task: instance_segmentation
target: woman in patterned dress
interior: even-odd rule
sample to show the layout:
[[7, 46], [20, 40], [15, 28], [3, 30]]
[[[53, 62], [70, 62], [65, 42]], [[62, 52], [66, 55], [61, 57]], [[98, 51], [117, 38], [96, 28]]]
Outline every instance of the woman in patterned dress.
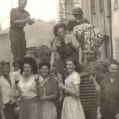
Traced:
[[17, 86], [20, 93], [20, 100], [19, 104], [20, 108], [19, 115], [19, 119], [41, 119], [40, 103], [39, 100], [37, 91], [36, 86], [36, 79], [39, 77], [35, 74], [37, 74], [37, 68], [35, 60], [33, 58], [27, 57], [28, 58], [24, 58], [21, 65], [21, 76], [19, 77], [19, 81]]
[[65, 96], [63, 104], [62, 112], [62, 116], [61, 119], [85, 119], [84, 113], [80, 100], [80, 83], [81, 81], [80, 76], [76, 70], [76, 62], [74, 60], [70, 59], [69, 58], [66, 62], [66, 69], [69, 75], [68, 76], [65, 80], [65, 84], [61, 83], [59, 83], [59, 87], [65, 90]]
[[15, 59], [20, 58], [20, 59], [24, 57], [26, 53], [26, 45], [25, 34], [24, 30], [23, 30], [26, 24], [29, 23], [31, 26], [34, 22], [34, 19], [32, 19], [31, 20], [30, 15], [25, 9], [25, 7], [27, 3], [27, 0], [18, 0], [18, 2], [19, 6], [17, 8], [13, 8], [10, 13], [10, 28], [9, 35], [11, 43], [11, 48], [14, 58]]

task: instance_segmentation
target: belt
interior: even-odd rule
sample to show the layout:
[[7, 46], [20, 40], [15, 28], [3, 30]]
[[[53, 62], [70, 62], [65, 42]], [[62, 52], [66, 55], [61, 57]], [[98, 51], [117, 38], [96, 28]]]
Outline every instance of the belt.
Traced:
[[37, 97], [25, 99], [26, 98], [21, 98], [20, 101], [20, 103], [27, 103], [38, 102], [39, 100], [38, 95]]

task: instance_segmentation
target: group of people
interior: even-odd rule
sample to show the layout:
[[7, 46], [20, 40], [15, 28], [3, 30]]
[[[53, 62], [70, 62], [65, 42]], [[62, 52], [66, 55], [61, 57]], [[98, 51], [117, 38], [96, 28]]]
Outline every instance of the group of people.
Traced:
[[[41, 63], [37, 69], [36, 61], [33, 58], [27, 57], [22, 60], [18, 71], [17, 71], [10, 73], [10, 66], [9, 62], [2, 61], [1, 66], [1, 75], [0, 80], [1, 94], [1, 112], [0, 114], [7, 119], [16, 119], [18, 115], [15, 115], [15, 106], [16, 108], [18, 103], [19, 107], [19, 119], [56, 119], [61, 117], [63, 119], [76, 118], [80, 118], [85, 119], [85, 118], [82, 106], [79, 97], [79, 90], [80, 80], [81, 82], [80, 76], [76, 70], [76, 63], [75, 61], [71, 59], [67, 59], [65, 66], [68, 74], [64, 85], [61, 75], [57, 72], [55, 72], [55, 64], [54, 67], [54, 72], [50, 70], [50, 64], [46, 63]], [[65, 98], [63, 95], [65, 91]], [[63, 108], [62, 105], [62, 100], [63, 102]], [[60, 115], [61, 111], [62, 109], [62, 115], [61, 113]], [[59, 110], [56, 109], [58, 108]], [[59, 115], [58, 117], [56, 116]]]
[[[29, 13], [25, 9], [26, 4], [28, 0], [18, 0], [19, 8], [13, 8], [10, 13], [10, 30], [9, 32], [11, 44], [11, 50], [14, 57], [14, 61], [18, 61], [15, 65], [14, 63], [15, 70], [14, 72], [10, 72], [10, 68], [11, 64], [7, 61], [2, 61], [1, 64], [0, 87], [0, 119], [48, 119], [95, 119], [96, 117], [99, 119], [119, 119], [119, 93], [118, 88], [119, 84], [118, 77], [119, 63], [115, 60], [111, 61], [108, 68], [103, 62], [99, 63], [97, 61], [94, 66], [94, 70], [91, 69], [91, 67], [87, 68], [91, 63], [92, 65], [92, 60], [88, 60], [90, 55], [87, 53], [83, 53], [82, 43], [78, 41], [76, 37], [72, 32], [74, 27], [81, 24], [85, 23], [89, 24], [89, 21], [83, 17], [83, 12], [81, 8], [75, 8], [72, 13], [75, 18], [73, 21], [69, 21], [67, 25], [63, 23], [59, 23], [54, 26], [54, 38], [51, 44], [51, 57], [49, 62], [41, 62], [38, 64], [34, 58], [26, 54], [26, 45], [25, 34], [23, 28], [27, 23], [31, 25], [35, 22], [35, 19], [31, 19]], [[81, 99], [83, 95], [80, 95], [80, 89], [81, 85], [84, 89], [84, 94], [88, 89], [88, 83], [90, 82], [94, 84], [94, 88], [97, 94], [96, 98], [95, 111], [86, 110], [83, 104]], [[88, 70], [87, 81], [87, 87], [83, 86], [81, 83], [83, 79], [79, 71], [83, 69]], [[90, 100], [95, 101], [94, 96], [91, 97], [88, 93]], [[88, 104], [88, 100], [84, 98], [84, 102]], [[97, 59], [93, 59], [94, 63]], [[17, 69], [15, 66], [17, 64]]]

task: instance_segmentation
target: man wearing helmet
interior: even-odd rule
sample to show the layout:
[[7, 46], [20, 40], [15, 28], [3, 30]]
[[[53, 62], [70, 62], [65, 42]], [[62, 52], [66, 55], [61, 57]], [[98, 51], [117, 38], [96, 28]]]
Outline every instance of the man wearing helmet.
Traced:
[[85, 23], [89, 23], [89, 21], [85, 18], [83, 16], [83, 12], [81, 8], [79, 7], [75, 8], [72, 12], [73, 17], [74, 15], [75, 20], [69, 21], [67, 27], [68, 32], [69, 31], [73, 31], [73, 28], [77, 25], [79, 25]]

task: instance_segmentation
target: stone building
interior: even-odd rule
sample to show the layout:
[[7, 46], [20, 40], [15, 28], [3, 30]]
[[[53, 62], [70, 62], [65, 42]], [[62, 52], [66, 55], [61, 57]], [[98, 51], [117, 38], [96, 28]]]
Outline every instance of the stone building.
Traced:
[[66, 17], [67, 21], [73, 19], [72, 12], [73, 8], [77, 7], [78, 6], [82, 8], [84, 13], [84, 15], [90, 22], [92, 24], [97, 28], [100, 28], [98, 29], [102, 30], [106, 37], [105, 36], [105, 41], [102, 45], [100, 49], [101, 53], [101, 58], [102, 60], [107, 59], [113, 58], [118, 60], [119, 62], [119, 0], [65, 0], [65, 5]]

